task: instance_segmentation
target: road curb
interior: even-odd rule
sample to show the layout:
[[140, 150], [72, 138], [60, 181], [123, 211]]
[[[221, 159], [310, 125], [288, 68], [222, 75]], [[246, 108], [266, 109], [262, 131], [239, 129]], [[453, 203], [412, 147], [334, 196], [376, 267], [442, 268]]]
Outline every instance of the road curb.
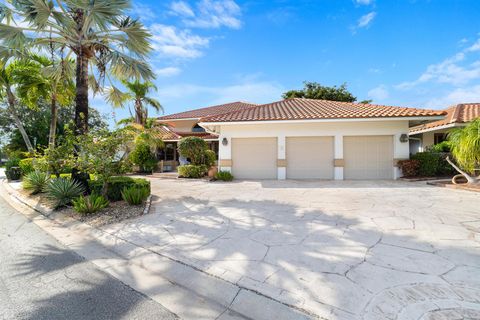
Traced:
[[[105, 231], [57, 213], [51, 210], [47, 210], [24, 199], [3, 178], [1, 184], [9, 197], [28, 209], [15, 208], [30, 219], [41, 228], [67, 247], [93, 263], [106, 272], [138, 291], [149, 297], [184, 319], [273, 319], [280, 320], [317, 318], [271, 298], [235, 284], [213, 276], [185, 263], [175, 260], [132, 243]], [[150, 210], [151, 196], [147, 204], [145, 210]]]

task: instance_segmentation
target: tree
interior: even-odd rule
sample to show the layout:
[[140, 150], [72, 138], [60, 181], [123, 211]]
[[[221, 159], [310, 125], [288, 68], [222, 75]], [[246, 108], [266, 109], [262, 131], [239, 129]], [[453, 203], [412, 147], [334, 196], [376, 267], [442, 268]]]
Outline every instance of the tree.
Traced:
[[64, 61], [53, 61], [43, 56], [33, 55], [30, 60], [25, 63], [15, 70], [14, 77], [18, 86], [17, 88], [18, 94], [23, 103], [33, 109], [37, 109], [40, 98], [50, 102], [50, 112], [49, 147], [55, 147], [56, 128], [58, 117], [58, 105], [65, 106], [70, 105], [73, 99], [75, 88], [73, 82], [73, 72], [67, 72], [74, 69], [72, 67], [66, 68], [57, 67], [65, 63], [73, 64], [73, 61], [66, 62]]
[[13, 91], [13, 86], [15, 85], [13, 77], [13, 72], [17, 66], [19, 62], [15, 62], [6, 66], [4, 62], [0, 61], [0, 99], [4, 102], [7, 107], [8, 112], [11, 117], [14, 121], [21, 135], [26, 147], [29, 152], [33, 152], [34, 150], [31, 142], [19, 117], [17, 112], [18, 104], [18, 100]]
[[125, 93], [119, 94], [112, 88], [108, 94], [107, 99], [114, 107], [123, 107], [126, 102], [133, 101], [135, 114], [135, 123], [145, 126], [148, 116], [148, 106], [152, 107], [157, 111], [163, 111], [163, 107], [161, 106], [160, 102], [153, 98], [147, 96], [151, 89], [157, 89], [153, 83], [148, 81], [142, 82], [136, 80], [131, 82], [123, 81], [124, 86], [129, 90]]
[[348, 91], [346, 83], [343, 84], [338, 87], [336, 86], [330, 87], [322, 85], [316, 82], [304, 82], [304, 88], [301, 90], [291, 90], [286, 92], [281, 96], [285, 99], [298, 98], [317, 99], [326, 100], [348, 102], [355, 102], [357, 99], [353, 94]]
[[480, 118], [477, 118], [465, 127], [452, 130], [448, 135], [448, 139], [451, 143], [450, 145], [452, 154], [458, 165], [454, 164], [447, 156], [447, 161], [461, 174], [466, 178], [469, 184], [480, 184], [480, 175], [475, 176], [475, 171], [480, 168]]
[[[124, 79], [133, 78], [151, 79], [154, 75], [150, 67], [145, 60], [146, 56], [151, 50], [149, 42], [150, 34], [139, 21], [131, 18], [127, 15], [127, 11], [130, 7], [130, 0], [97, 0], [93, 1], [77, 0], [62, 1], [58, 0], [12, 0], [11, 5], [0, 4], [0, 37], [2, 44], [0, 51], [0, 56], [5, 57], [11, 55], [12, 49], [34, 48], [38, 50], [54, 51], [57, 56], [64, 57], [66, 62], [75, 57], [76, 63], [75, 123], [77, 134], [85, 134], [88, 130], [88, 99], [89, 83], [95, 93], [102, 89], [105, 79], [109, 80], [113, 89], [117, 91], [112, 82], [112, 78]], [[15, 17], [22, 19], [25, 23], [20, 24], [15, 22]]]
[[[49, 129], [49, 124], [51, 119], [50, 104], [42, 98], [38, 100], [36, 109], [32, 109], [23, 104], [19, 104], [16, 110], [22, 121], [25, 130], [28, 136], [31, 140], [36, 142], [37, 149], [42, 149], [48, 147]], [[6, 145], [6, 150], [26, 150], [26, 146], [20, 132], [16, 126], [12, 121], [11, 115], [8, 109], [0, 109], [0, 136], [3, 138]], [[56, 140], [62, 140], [65, 134], [65, 126], [71, 122], [74, 116], [74, 108], [73, 104], [58, 109], [58, 121], [56, 129]], [[89, 128], [93, 130], [103, 129], [107, 128], [107, 124], [99, 112], [95, 109], [89, 107]]]

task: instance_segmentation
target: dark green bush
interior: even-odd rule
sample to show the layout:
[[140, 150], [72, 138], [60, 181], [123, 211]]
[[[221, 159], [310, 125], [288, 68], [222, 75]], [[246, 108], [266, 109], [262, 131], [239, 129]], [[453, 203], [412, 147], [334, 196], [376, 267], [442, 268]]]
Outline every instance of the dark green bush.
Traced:
[[128, 159], [135, 165], [139, 166], [141, 172], [150, 172], [154, 170], [156, 166], [157, 162], [154, 155], [152, 153], [149, 145], [145, 143], [138, 143], [130, 154]]
[[[121, 192], [125, 189], [133, 186], [138, 187], [143, 187], [147, 189], [150, 194], [150, 183], [148, 180], [140, 178], [122, 177], [113, 177], [109, 179], [107, 191], [107, 199], [111, 201], [118, 201], [122, 200]], [[101, 194], [103, 183], [98, 180], [89, 180], [89, 186], [92, 193]]]
[[214, 165], [215, 165], [216, 160], [217, 162], [217, 157], [214, 151], [212, 150], [206, 150], [205, 153], [205, 166], [206, 164], [209, 168]]
[[184, 165], [178, 167], [178, 173], [180, 177], [187, 178], [199, 178], [204, 177], [207, 173], [209, 168], [205, 165]]
[[70, 179], [61, 178], [57, 178], [49, 181], [45, 188], [45, 192], [47, 193], [47, 197], [54, 202], [54, 206], [56, 209], [60, 207], [65, 206], [71, 203], [73, 199], [77, 198], [83, 194], [85, 190], [81, 184], [75, 181]]
[[20, 179], [22, 174], [21, 170], [19, 166], [20, 158], [14, 157], [15, 158], [10, 158], [5, 164], [5, 173], [8, 180], [18, 180]]
[[438, 153], [428, 152], [421, 152], [417, 153], [410, 158], [413, 160], [418, 160], [419, 162], [418, 173], [420, 176], [431, 177], [436, 175], [439, 165], [439, 155]]
[[140, 187], [133, 186], [126, 188], [121, 192], [123, 200], [130, 204], [131, 205], [139, 205], [143, 203], [147, 198], [150, 194], [150, 192], [147, 188], [143, 187]]
[[198, 137], [186, 137], [181, 139], [178, 143], [178, 151], [180, 155], [190, 160], [192, 165], [200, 165], [205, 164], [205, 160], [206, 156], [205, 153], [207, 149], [208, 151], [208, 146], [206, 142], [202, 139]]
[[230, 172], [226, 171], [220, 171], [215, 174], [215, 178], [216, 180], [227, 181], [232, 181], [234, 178], [232, 174]]
[[50, 179], [50, 175], [44, 172], [34, 171], [32, 171], [25, 175], [24, 174], [22, 185], [24, 189], [29, 190], [33, 193], [31, 194], [36, 194], [42, 192]]
[[21, 169], [23, 175], [26, 175], [34, 171], [35, 171], [33, 164], [33, 163], [35, 159], [33, 158], [26, 158], [19, 161], [19, 166]]
[[451, 144], [451, 142], [447, 140], [429, 147], [428, 151], [440, 153], [446, 153], [450, 152]]
[[107, 207], [109, 204], [108, 200], [103, 197], [102, 195], [92, 194], [88, 196], [80, 196], [79, 198], [72, 200], [73, 206], [76, 212], [84, 214], [88, 214], [95, 213], [100, 210]]

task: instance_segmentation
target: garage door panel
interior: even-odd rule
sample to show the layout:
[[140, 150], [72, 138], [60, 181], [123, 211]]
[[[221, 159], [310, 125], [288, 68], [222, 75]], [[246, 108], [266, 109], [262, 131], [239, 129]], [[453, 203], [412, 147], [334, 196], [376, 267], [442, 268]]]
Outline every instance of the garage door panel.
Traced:
[[277, 179], [277, 138], [232, 138], [232, 173], [236, 179]]
[[333, 137], [317, 137], [286, 137], [286, 144], [287, 170], [287, 179], [333, 179], [334, 175], [334, 167], [333, 163], [334, 155], [334, 141]]
[[344, 158], [345, 162], [344, 173], [345, 179], [393, 179], [393, 136], [352, 136], [350, 137], [344, 137]]

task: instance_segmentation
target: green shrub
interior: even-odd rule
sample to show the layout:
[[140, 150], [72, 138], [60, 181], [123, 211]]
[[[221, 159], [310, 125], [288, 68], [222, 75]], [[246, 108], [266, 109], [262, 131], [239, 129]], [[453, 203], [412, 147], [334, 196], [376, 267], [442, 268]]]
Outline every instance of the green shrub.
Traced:
[[446, 159], [450, 154], [451, 153], [440, 153], [439, 156], [439, 164], [437, 170], [437, 175], [444, 176], [452, 176], [456, 174], [457, 174], [456, 170], [448, 163]]
[[86, 214], [90, 214], [95, 213], [100, 210], [107, 207], [109, 204], [108, 200], [103, 197], [102, 195], [92, 194], [88, 196], [81, 196], [76, 199], [72, 199], [73, 206], [75, 211], [79, 213]]
[[230, 172], [226, 171], [220, 171], [215, 174], [215, 178], [216, 180], [227, 181], [232, 181], [234, 178], [232, 174]]
[[21, 169], [23, 175], [26, 175], [34, 171], [35, 171], [33, 163], [35, 159], [33, 158], [26, 158], [19, 161], [19, 166]]
[[54, 202], [54, 209], [70, 204], [73, 199], [77, 198], [83, 194], [85, 190], [81, 184], [75, 181], [70, 179], [60, 178], [55, 178], [57, 179], [50, 180], [45, 188], [46, 193], [48, 198]]
[[24, 176], [22, 184], [23, 188], [32, 192], [32, 194], [36, 194], [42, 192], [45, 188], [50, 178], [49, 174], [43, 172], [37, 171], [32, 171]]
[[178, 143], [178, 151], [180, 155], [185, 158], [190, 159], [191, 165], [200, 165], [205, 164], [205, 160], [206, 156], [205, 153], [207, 149], [208, 151], [208, 146], [206, 142], [202, 139], [198, 137], [186, 137], [181, 139]]
[[446, 153], [450, 152], [451, 146], [451, 142], [447, 140], [440, 143], [434, 145], [428, 148], [428, 151], [433, 152], [441, 153], [446, 152]]
[[[140, 178], [122, 177], [113, 177], [108, 180], [107, 199], [111, 201], [118, 201], [122, 200], [121, 192], [126, 188], [133, 186], [146, 188], [150, 192], [150, 183], [148, 180]], [[89, 181], [89, 186], [92, 193], [102, 194], [101, 193], [103, 185], [102, 181], [96, 180]]]
[[138, 143], [130, 154], [129, 159], [133, 164], [139, 166], [142, 172], [150, 172], [154, 170], [156, 166], [157, 162], [154, 155], [152, 153], [148, 144], [144, 143]]
[[187, 178], [199, 178], [204, 177], [207, 173], [209, 168], [205, 165], [184, 165], [178, 167], [178, 173], [180, 177]]
[[439, 157], [438, 153], [428, 152], [421, 152], [417, 153], [411, 157], [414, 160], [418, 160], [419, 162], [418, 174], [421, 176], [432, 177], [430, 176], [435, 176], [437, 172], [439, 164]]
[[205, 166], [206, 164], [209, 168], [213, 166], [217, 160], [217, 157], [214, 151], [212, 150], [205, 150]]
[[147, 188], [143, 187], [140, 187], [132, 186], [122, 190], [121, 194], [124, 201], [125, 201], [131, 205], [139, 205], [143, 203], [147, 198], [150, 194], [150, 192]]

